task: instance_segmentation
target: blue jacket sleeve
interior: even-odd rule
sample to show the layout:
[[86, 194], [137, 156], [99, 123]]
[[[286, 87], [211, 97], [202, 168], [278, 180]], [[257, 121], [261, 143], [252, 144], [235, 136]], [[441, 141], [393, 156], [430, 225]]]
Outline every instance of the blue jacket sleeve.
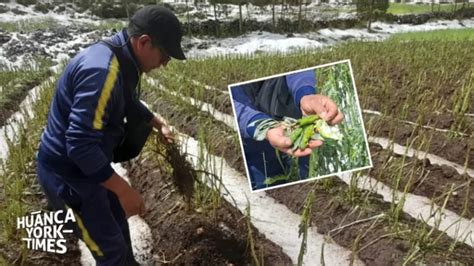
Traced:
[[117, 59], [114, 55], [109, 64], [108, 69], [98, 68], [89, 68], [79, 69], [75, 74], [72, 80], [74, 88], [74, 94], [69, 117], [69, 125], [66, 131], [66, 147], [68, 156], [81, 170], [86, 175], [90, 177], [92, 181], [99, 183], [103, 182], [109, 178], [114, 172], [107, 157], [102, 149], [102, 139], [104, 135], [103, 131], [108, 122], [111, 107], [113, 104], [114, 94], [121, 93], [118, 87], [119, 79], [118, 80], [119, 71]]
[[256, 120], [261, 119], [272, 118], [266, 114], [256, 110], [247, 94], [245, 92], [245, 86], [236, 86], [231, 88], [232, 96], [240, 132], [243, 138], [252, 138], [256, 127], [248, 127], [249, 124]]
[[142, 117], [146, 122], [150, 122], [154, 116], [154, 115], [140, 100], [138, 107], [142, 116]]
[[287, 85], [295, 101], [295, 103], [298, 109], [300, 108], [300, 102], [302, 97], [308, 95], [315, 94], [317, 93], [316, 86], [316, 81], [315, 70], [314, 69], [301, 72], [290, 74], [286, 76]]

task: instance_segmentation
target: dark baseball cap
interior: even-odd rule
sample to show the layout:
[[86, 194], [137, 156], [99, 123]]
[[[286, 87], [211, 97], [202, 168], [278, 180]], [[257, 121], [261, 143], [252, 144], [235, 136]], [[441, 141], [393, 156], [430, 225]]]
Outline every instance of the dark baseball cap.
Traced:
[[148, 34], [154, 39], [158, 41], [158, 45], [163, 48], [166, 53], [173, 58], [181, 60], [185, 60], [186, 58], [181, 47], [181, 41], [183, 33], [180, 22], [179, 21], [172, 11], [164, 7], [156, 5], [149, 5], [138, 10], [131, 18], [129, 28], [134, 27], [139, 34]]

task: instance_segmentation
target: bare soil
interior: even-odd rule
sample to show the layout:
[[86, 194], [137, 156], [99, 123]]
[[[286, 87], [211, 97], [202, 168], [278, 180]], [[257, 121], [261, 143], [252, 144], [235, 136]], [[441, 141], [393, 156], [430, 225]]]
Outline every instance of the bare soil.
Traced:
[[[368, 135], [388, 138], [389, 137], [394, 139], [397, 144], [407, 146], [407, 140], [412, 138], [412, 136], [417, 136], [412, 146], [412, 147], [417, 149], [424, 142], [424, 149], [433, 154], [455, 163], [462, 165], [467, 163], [468, 167], [472, 167], [474, 164], [474, 139], [470, 137], [449, 137], [447, 133], [439, 132], [428, 129], [416, 128], [413, 126], [391, 120], [372, 117], [368, 120], [366, 116], [365, 122]], [[372, 122], [374, 126], [370, 127], [368, 125]], [[429, 140], [429, 145], [427, 146], [427, 140]]]
[[[166, 165], [150, 159], [143, 159], [140, 163], [129, 166], [129, 176], [134, 187], [139, 190], [147, 205], [148, 211], [144, 218], [151, 228], [153, 237], [153, 252], [156, 265], [167, 263], [174, 265], [245, 265], [252, 264], [252, 258], [247, 235], [248, 230], [245, 216], [225, 201], [221, 201], [220, 207], [216, 209], [214, 213], [204, 213], [185, 204], [181, 195], [174, 189], [172, 178]], [[283, 253], [282, 249], [267, 239], [252, 226], [256, 255], [265, 265], [291, 265], [291, 260]]]
[[[400, 184], [398, 190], [402, 190], [408, 184], [410, 175], [413, 175], [408, 192], [433, 199], [441, 207], [452, 185], [459, 188], [450, 197], [447, 204], [447, 209], [453, 211], [459, 215], [469, 219], [474, 218], [474, 183], [469, 175], [459, 175], [455, 169], [447, 166], [432, 165], [428, 159], [421, 160], [407, 157], [404, 161], [406, 166], [401, 175]], [[369, 175], [381, 181], [385, 184], [393, 188], [394, 186], [393, 176], [387, 173], [396, 173], [400, 170], [395, 168], [395, 166], [389, 167], [384, 166], [389, 160], [393, 163], [402, 161], [402, 156], [396, 155], [376, 144], [370, 144], [370, 149], [374, 166], [375, 167], [369, 170]]]
[[[348, 197], [348, 185], [336, 178], [330, 178], [330, 184], [319, 184], [314, 188], [316, 197], [313, 205], [312, 214], [313, 223], [317, 226], [319, 232], [325, 234], [341, 225], [346, 224], [379, 214], [390, 210], [390, 204], [382, 201], [381, 196], [366, 192], [362, 193], [353, 191], [354, 194], [351, 201]], [[371, 227], [371, 222], [367, 222], [348, 227], [336, 234], [331, 234], [334, 241], [338, 244], [346, 248], [358, 250], [357, 255], [360, 259], [369, 265], [400, 265], [414, 243], [410, 242], [408, 233], [386, 236], [391, 233], [389, 219], [381, 219]], [[470, 246], [458, 244], [452, 253], [445, 254], [453, 240], [440, 232], [436, 231], [432, 237], [441, 234], [441, 240], [435, 245], [426, 249], [422, 259], [428, 264], [437, 264], [455, 261], [469, 265], [474, 263], [474, 251]], [[306, 196], [312, 188], [312, 182], [268, 191], [267, 193], [296, 213], [301, 213]], [[226, 161], [230, 164], [239, 167], [240, 173], [245, 173], [243, 166], [243, 161], [240, 150], [236, 144], [229, 141], [223, 142], [230, 136], [217, 134], [212, 136], [212, 143], [218, 143], [211, 152], [219, 156], [222, 152]], [[161, 114], [175, 121], [186, 121], [177, 129], [197, 137], [196, 124], [192, 118], [184, 113], [179, 114], [179, 109], [172, 106], [164, 101], [160, 101], [156, 106]], [[420, 223], [402, 212], [400, 220], [400, 230], [411, 228]], [[367, 206], [358, 206], [366, 196], [371, 204]], [[212, 127], [220, 127], [218, 121], [212, 121]], [[226, 128], [223, 124], [221, 129], [225, 132]], [[205, 132], [211, 133], [211, 129]], [[226, 157], [226, 151], [230, 151]], [[199, 119], [196, 115], [194, 119]]]
[[[314, 189], [315, 197], [311, 214], [312, 221], [320, 234], [330, 234], [332, 239], [338, 244], [349, 249], [356, 250], [357, 256], [368, 265], [400, 265], [409, 252], [412, 244], [409, 240], [409, 236], [415, 232], [407, 232], [396, 235], [385, 236], [392, 233], [388, 219], [380, 219], [377, 223], [373, 220], [352, 225], [341, 230], [329, 233], [334, 229], [387, 211], [390, 207], [389, 203], [383, 202], [378, 195], [374, 195], [367, 191], [354, 197], [355, 202], [350, 202], [348, 196], [348, 185], [336, 177], [331, 177], [326, 180], [318, 180], [315, 186], [313, 182], [269, 190], [268, 194], [297, 214], [301, 213], [307, 194]], [[424, 250], [423, 261], [429, 265], [451, 262], [457, 262], [466, 265], [474, 264], [474, 249], [466, 244], [458, 245], [451, 254], [446, 252], [453, 240], [436, 230], [431, 239], [441, 234], [441, 239], [436, 245]], [[402, 212], [399, 222], [401, 231], [411, 228], [418, 222]], [[369, 200], [369, 206], [357, 206], [357, 197], [362, 198], [366, 196]]]

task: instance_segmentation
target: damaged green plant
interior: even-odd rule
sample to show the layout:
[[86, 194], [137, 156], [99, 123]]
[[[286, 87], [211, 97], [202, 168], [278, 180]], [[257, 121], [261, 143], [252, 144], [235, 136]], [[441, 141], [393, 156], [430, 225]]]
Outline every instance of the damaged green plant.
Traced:
[[308, 229], [311, 225], [311, 212], [315, 194], [313, 189], [307, 196], [305, 202], [299, 226], [298, 235], [300, 237], [302, 237], [302, 240], [299, 253], [298, 256], [298, 261], [297, 265], [303, 265], [303, 259], [305, 252], [306, 254], [307, 246]]
[[308, 115], [297, 120], [289, 117], [284, 117], [283, 121], [278, 121], [271, 119], [260, 119], [249, 124], [249, 127], [257, 126], [253, 138], [258, 141], [265, 140], [268, 130], [282, 125], [285, 129], [286, 136], [289, 137], [292, 143], [292, 150], [294, 151], [298, 149], [304, 150], [308, 145], [310, 140], [324, 140], [322, 141], [333, 140], [338, 141], [342, 139], [342, 134], [337, 126], [330, 126], [322, 119], [317, 115]]
[[[260, 119], [249, 124], [249, 127], [255, 127], [255, 132], [253, 138], [258, 141], [263, 141], [266, 137], [268, 130], [282, 126], [285, 130], [285, 135], [290, 138], [292, 145], [292, 151], [299, 149], [303, 150], [307, 148], [310, 140], [321, 140], [327, 142], [338, 141], [342, 139], [342, 134], [339, 130], [338, 126], [330, 126], [322, 119], [317, 115], [310, 115], [297, 119], [286, 117], [281, 121], [277, 121], [273, 119]], [[275, 149], [279, 161], [284, 173], [280, 175], [270, 177], [266, 176], [264, 184], [269, 185], [284, 181], [286, 182], [299, 180], [299, 170], [298, 157], [292, 156], [290, 165], [288, 168], [283, 165], [281, 155], [279, 150]]]

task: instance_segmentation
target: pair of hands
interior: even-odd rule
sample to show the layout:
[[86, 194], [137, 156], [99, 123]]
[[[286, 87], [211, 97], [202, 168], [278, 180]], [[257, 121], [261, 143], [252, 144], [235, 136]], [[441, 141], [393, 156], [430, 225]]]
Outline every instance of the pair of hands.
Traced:
[[[343, 120], [343, 114], [338, 109], [336, 105], [329, 97], [322, 95], [307, 95], [302, 97], [300, 104], [300, 108], [303, 114], [306, 115], [316, 114], [331, 125], [335, 125], [339, 123]], [[276, 127], [268, 130], [266, 138], [273, 147], [283, 152], [293, 156], [300, 157], [311, 155], [313, 149], [322, 145], [324, 143], [320, 140], [312, 140], [308, 143], [308, 147], [303, 150], [298, 149], [293, 152], [291, 148], [292, 144], [290, 139], [285, 135], [285, 131], [283, 127]]]
[[[105, 187], [115, 193], [118, 198], [121, 205], [125, 213], [126, 219], [134, 215], [138, 215], [143, 216], [146, 212], [146, 208], [143, 199], [137, 190], [131, 187], [124, 179], [114, 172], [114, 174], [102, 184]], [[160, 135], [161, 141], [164, 143], [174, 143], [174, 135], [168, 126], [164, 123], [158, 118], [154, 117], [151, 122], [152, 126], [158, 130], [161, 134]]]

